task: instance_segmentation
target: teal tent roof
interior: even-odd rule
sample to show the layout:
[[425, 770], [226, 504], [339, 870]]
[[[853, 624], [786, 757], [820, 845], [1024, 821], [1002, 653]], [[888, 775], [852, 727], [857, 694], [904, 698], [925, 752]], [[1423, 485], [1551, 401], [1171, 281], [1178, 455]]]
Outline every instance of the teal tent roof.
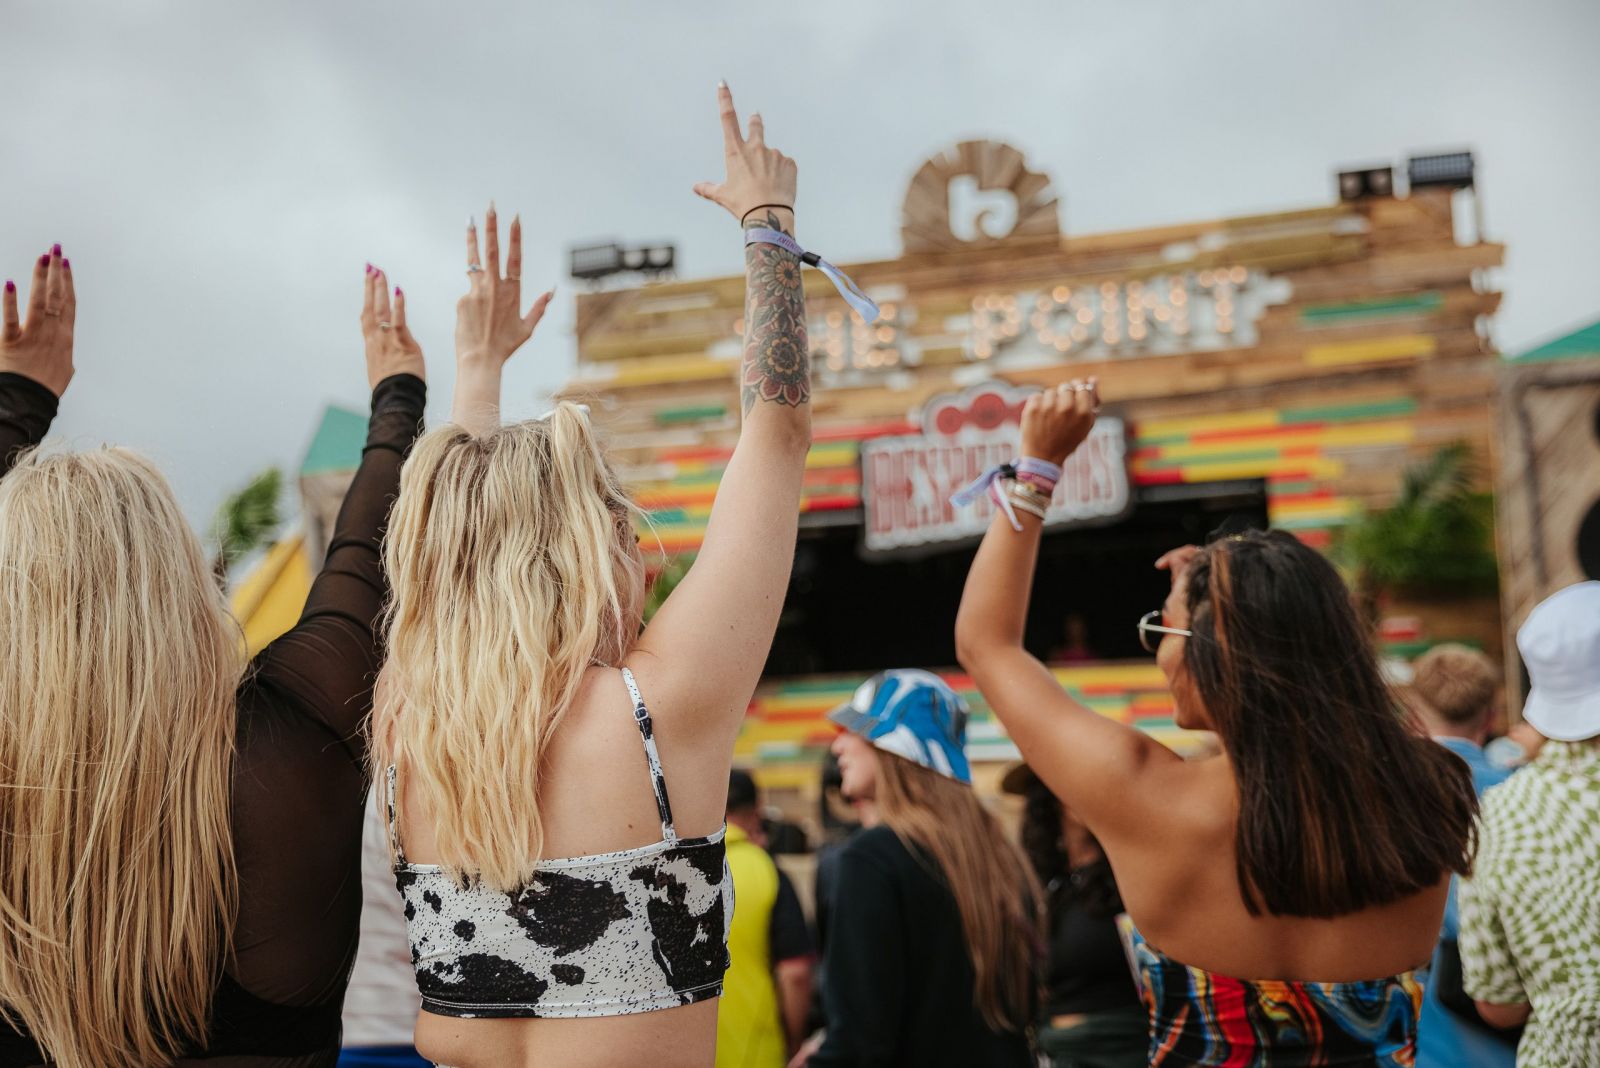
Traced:
[[325, 473], [354, 471], [359, 465], [367, 434], [368, 420], [366, 415], [332, 405], [326, 408], [300, 468], [301, 477]]
[[1596, 321], [1514, 357], [1515, 362], [1537, 362], [1567, 358], [1600, 356], [1600, 319]]

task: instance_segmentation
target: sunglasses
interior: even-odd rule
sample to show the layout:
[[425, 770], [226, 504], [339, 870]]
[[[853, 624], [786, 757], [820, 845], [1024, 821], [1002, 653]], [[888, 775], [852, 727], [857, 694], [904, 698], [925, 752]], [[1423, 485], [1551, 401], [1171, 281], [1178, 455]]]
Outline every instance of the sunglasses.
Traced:
[[1141, 645], [1147, 652], [1156, 653], [1161, 639], [1158, 635], [1169, 634], [1185, 637], [1193, 637], [1191, 630], [1175, 628], [1164, 625], [1164, 613], [1160, 608], [1147, 613], [1141, 617], [1137, 625]]

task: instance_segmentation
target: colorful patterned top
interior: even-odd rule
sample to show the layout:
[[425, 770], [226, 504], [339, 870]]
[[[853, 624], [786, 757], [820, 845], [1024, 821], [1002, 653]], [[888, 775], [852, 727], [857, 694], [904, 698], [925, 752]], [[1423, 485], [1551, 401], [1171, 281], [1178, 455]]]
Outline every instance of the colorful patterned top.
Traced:
[[1283, 1068], [1357, 1066], [1364, 1068], [1411, 1068], [1424, 985], [1415, 971], [1387, 978], [1339, 983], [1236, 979], [1178, 963], [1157, 951], [1131, 930], [1132, 951], [1151, 1025], [1151, 1066], [1225, 1066], [1229, 1068]]

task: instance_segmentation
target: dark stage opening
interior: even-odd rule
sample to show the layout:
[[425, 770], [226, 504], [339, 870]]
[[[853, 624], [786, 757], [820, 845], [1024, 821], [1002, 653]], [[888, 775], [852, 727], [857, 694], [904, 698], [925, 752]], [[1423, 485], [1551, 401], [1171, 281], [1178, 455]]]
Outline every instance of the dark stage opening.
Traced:
[[[914, 557], [862, 554], [860, 525], [802, 529], [786, 605], [767, 666], [768, 675], [871, 672], [892, 667], [947, 668], [955, 665], [953, 624], [976, 543]], [[1143, 490], [1130, 514], [1110, 525], [1046, 533], [1028, 619], [1026, 643], [1031, 652], [1046, 659], [1128, 659], [1148, 656], [1139, 645], [1135, 624], [1144, 613], [1160, 607], [1169, 589], [1169, 577], [1152, 566], [1162, 553], [1181, 544], [1200, 543], [1225, 523], [1229, 530], [1267, 526], [1265, 487], [1259, 479], [1224, 484], [1160, 487]]]

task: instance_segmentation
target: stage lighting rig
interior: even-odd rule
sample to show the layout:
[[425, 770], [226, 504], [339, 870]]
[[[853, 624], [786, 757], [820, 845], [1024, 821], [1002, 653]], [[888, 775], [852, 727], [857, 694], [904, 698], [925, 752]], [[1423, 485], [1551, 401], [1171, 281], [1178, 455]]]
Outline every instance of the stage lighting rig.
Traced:
[[675, 246], [668, 244], [655, 244], [628, 246], [613, 241], [604, 243], [572, 247], [569, 251], [571, 277], [581, 281], [596, 282], [614, 275], [632, 273], [658, 278], [670, 275], [675, 267]]

